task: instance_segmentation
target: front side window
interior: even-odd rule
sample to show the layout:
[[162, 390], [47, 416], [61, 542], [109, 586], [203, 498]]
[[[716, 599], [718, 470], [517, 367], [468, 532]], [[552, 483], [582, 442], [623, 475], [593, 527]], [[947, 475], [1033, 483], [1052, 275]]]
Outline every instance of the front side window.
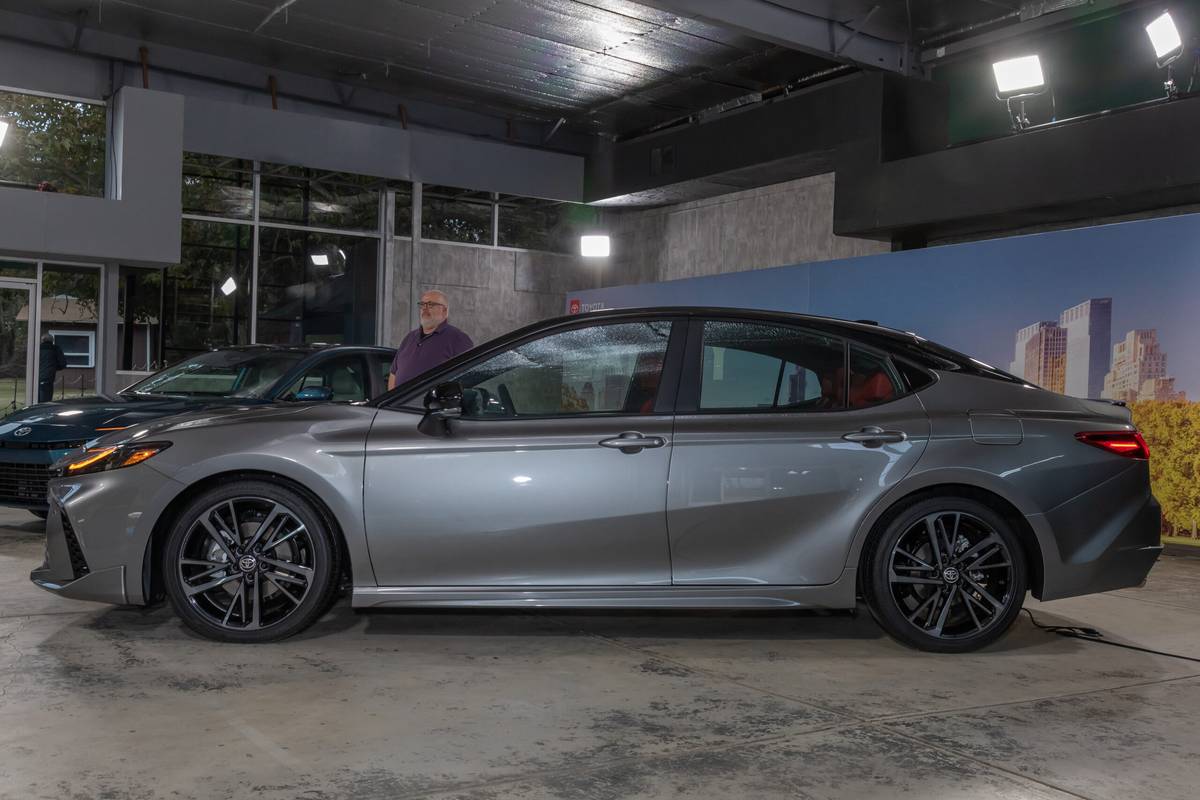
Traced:
[[845, 383], [844, 344], [838, 339], [788, 326], [738, 321], [705, 321], [703, 330], [702, 353], [703, 358], [699, 404], [700, 411], [832, 410], [845, 407], [844, 391]]
[[565, 331], [522, 344], [447, 379], [458, 381], [464, 388], [463, 418], [582, 415], [587, 414], [653, 414], [671, 329], [670, 321], [648, 321], [602, 325]]
[[328, 359], [310, 368], [291, 386], [280, 395], [279, 399], [287, 400], [292, 399], [303, 389], [312, 388], [327, 388], [332, 391], [332, 402], [358, 402], [368, 399], [369, 378], [365, 371], [362, 358], [356, 355]]

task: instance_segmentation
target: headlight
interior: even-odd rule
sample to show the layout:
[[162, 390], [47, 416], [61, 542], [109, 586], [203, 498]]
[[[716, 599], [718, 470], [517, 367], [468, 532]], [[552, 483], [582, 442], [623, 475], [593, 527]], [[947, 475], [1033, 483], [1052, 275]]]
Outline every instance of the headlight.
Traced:
[[169, 442], [146, 442], [144, 443], [130, 443], [121, 445], [89, 448], [82, 453], [69, 457], [55, 465], [54, 472], [56, 476], [73, 476], [117, 469], [132, 466], [147, 460], [171, 446]]

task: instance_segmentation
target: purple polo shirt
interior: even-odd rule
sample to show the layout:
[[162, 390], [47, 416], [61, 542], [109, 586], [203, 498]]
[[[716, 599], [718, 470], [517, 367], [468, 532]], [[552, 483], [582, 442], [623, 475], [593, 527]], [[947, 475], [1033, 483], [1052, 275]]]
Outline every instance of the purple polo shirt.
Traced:
[[399, 345], [390, 370], [395, 376], [396, 386], [426, 371], [436, 367], [453, 357], [473, 347], [473, 342], [467, 334], [447, 322], [443, 322], [428, 335], [424, 335], [423, 330], [418, 328], [408, 333]]

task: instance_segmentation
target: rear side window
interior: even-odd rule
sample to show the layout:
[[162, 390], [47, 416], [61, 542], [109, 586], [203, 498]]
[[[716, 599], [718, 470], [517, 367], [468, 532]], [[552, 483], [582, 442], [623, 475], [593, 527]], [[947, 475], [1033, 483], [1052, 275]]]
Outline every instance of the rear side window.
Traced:
[[789, 326], [735, 321], [712, 320], [704, 323], [702, 347], [702, 365], [699, 407], [700, 411], [822, 410], [844, 408], [844, 346], [841, 340]]
[[903, 393], [903, 383], [900, 375], [887, 356], [851, 345], [849, 362], [850, 368], [847, 395], [849, 408], [862, 408], [891, 401]]

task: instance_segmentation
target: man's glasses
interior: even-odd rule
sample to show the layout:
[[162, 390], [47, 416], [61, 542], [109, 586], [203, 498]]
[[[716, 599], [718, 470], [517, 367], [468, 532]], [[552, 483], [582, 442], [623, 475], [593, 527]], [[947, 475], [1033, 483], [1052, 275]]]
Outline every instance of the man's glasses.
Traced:
[[417, 304], [419, 308], [425, 310], [432, 309], [436, 307], [446, 307], [445, 304], [440, 303], [436, 302], [422, 301]]

